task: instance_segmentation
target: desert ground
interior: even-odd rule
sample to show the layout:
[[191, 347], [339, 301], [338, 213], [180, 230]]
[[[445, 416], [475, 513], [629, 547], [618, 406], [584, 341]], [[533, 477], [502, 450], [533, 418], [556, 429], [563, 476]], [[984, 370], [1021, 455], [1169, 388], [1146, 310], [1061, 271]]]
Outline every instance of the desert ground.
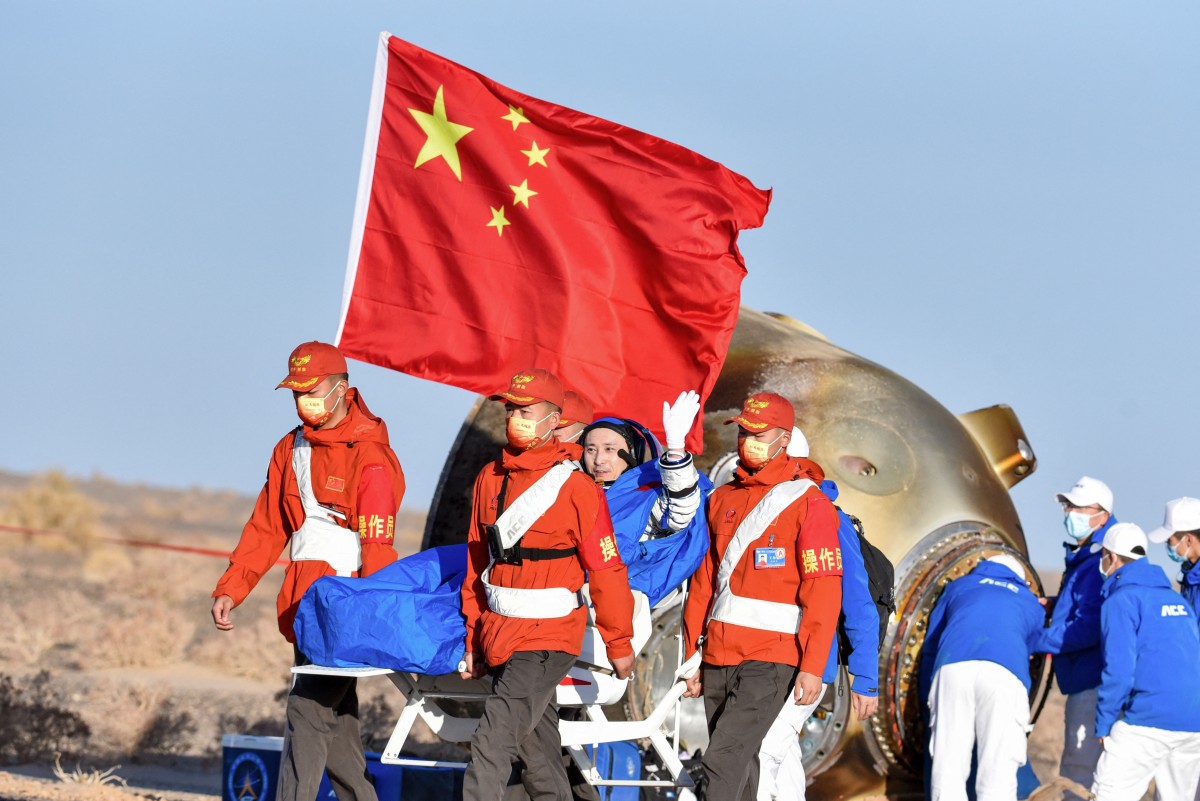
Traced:
[[[220, 797], [222, 733], [280, 734], [292, 651], [277, 630], [273, 603], [283, 569], [273, 570], [235, 614], [236, 630], [223, 634], [211, 626], [210, 594], [226, 563], [220, 556], [131, 545], [138, 542], [228, 553], [234, 544], [255, 499], [230, 492], [166, 489], [116, 483], [105, 478], [71, 479], [57, 473], [28, 476], [0, 472], [0, 525], [54, 534], [0, 530], [0, 615], [8, 631], [0, 641], [0, 799], [31, 801], [164, 799], [170, 801], [209, 801]], [[376, 750], [385, 740], [399, 710], [399, 695], [385, 678], [360, 682], [364, 736]], [[1061, 749], [1062, 697], [1053, 692], [1030, 738], [1031, 761], [1040, 779], [1053, 777]], [[398, 524], [398, 548], [403, 556], [419, 549], [424, 512], [406, 512]], [[427, 751], [439, 747], [429, 742], [416, 746]]]

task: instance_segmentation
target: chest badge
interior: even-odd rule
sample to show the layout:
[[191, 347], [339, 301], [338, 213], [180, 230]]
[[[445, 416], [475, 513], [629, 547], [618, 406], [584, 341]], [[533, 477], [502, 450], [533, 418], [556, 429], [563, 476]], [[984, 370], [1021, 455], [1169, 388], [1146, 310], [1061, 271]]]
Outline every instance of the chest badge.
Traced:
[[344, 492], [345, 486], [345, 479], [333, 476], [328, 476], [325, 489], [335, 492]]

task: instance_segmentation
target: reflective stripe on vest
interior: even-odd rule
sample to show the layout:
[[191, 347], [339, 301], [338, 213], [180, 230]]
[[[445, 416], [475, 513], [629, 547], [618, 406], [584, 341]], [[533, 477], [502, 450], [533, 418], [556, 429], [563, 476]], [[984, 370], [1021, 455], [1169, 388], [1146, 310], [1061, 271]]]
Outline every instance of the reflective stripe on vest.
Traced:
[[798, 500], [810, 488], [816, 486], [814, 482], [806, 479], [785, 482], [774, 486], [751, 511], [738, 527], [725, 553], [717, 573], [715, 584], [716, 595], [709, 619], [746, 627], [794, 635], [799, 629], [801, 610], [798, 605], [743, 597], [734, 594], [730, 586], [730, 577], [751, 543], [761, 537], [768, 527], [785, 509]]
[[560, 618], [568, 615], [583, 604], [580, 592], [561, 587], [534, 589], [497, 586], [489, 583], [491, 565], [481, 576], [488, 602], [488, 606], [491, 611], [506, 617], [532, 619], [545, 619]]
[[[534, 589], [496, 586], [490, 583], [489, 578], [494, 561], [490, 563], [481, 576], [490, 611], [508, 617], [534, 619], [547, 619], [564, 617], [582, 605], [579, 593], [562, 587]], [[506, 550], [519, 542], [536, 520], [546, 513], [557, 499], [563, 486], [577, 467], [577, 462], [564, 462], [554, 466], [530, 486], [500, 515], [495, 524], [500, 533], [501, 543]]]
[[361, 544], [356, 532], [338, 524], [337, 520], [346, 521], [346, 515], [318, 504], [312, 488], [311, 475], [311, 444], [304, 438], [302, 430], [297, 429], [292, 454], [292, 466], [296, 479], [305, 516], [304, 524], [291, 535], [290, 558], [294, 561], [323, 561], [329, 564], [339, 576], [349, 576], [361, 567]]

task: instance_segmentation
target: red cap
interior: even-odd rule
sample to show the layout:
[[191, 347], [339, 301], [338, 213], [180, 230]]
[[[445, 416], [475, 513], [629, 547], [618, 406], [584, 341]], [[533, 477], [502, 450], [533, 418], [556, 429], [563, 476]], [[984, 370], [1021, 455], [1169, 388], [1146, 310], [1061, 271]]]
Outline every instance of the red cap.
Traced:
[[564, 405], [564, 392], [561, 381], [548, 371], [541, 369], [521, 370], [511, 377], [509, 386], [491, 396], [492, 400], [503, 400], [521, 406], [525, 406], [544, 401], [553, 404], [561, 410]]
[[785, 398], [775, 393], [761, 392], [752, 395], [746, 399], [742, 411], [737, 415], [726, 420], [725, 424], [736, 423], [742, 428], [753, 433], [758, 433], [772, 427], [777, 427], [790, 432], [795, 423], [795, 413], [792, 404]]
[[563, 428], [577, 423], [590, 424], [594, 418], [594, 406], [588, 399], [573, 391], [567, 389], [564, 393], [564, 403], [561, 418], [557, 428]]
[[289, 371], [287, 377], [277, 385], [276, 389], [285, 388], [306, 393], [329, 375], [348, 373], [346, 360], [335, 346], [317, 341], [310, 341], [297, 346], [292, 352], [288, 361]]

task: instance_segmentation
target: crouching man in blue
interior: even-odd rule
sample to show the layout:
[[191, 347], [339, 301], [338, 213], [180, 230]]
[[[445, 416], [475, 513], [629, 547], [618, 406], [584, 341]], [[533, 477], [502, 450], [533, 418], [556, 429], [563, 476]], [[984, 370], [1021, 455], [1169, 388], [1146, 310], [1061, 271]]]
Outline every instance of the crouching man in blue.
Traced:
[[[850, 646], [849, 652], [839, 661], [839, 636], [834, 637], [822, 681], [822, 689], [814, 703], [798, 705], [789, 697], [764, 738], [758, 756], [760, 770], [756, 801], [805, 801], [806, 781], [800, 737], [806, 722], [836, 679], [839, 664], [846, 664], [853, 679], [851, 685], [852, 711], [859, 720], [867, 720], [878, 708], [878, 675], [880, 623], [878, 610], [870, 591], [867, 571], [859, 544], [857, 531], [849, 515], [839, 509], [838, 539], [842, 558], [842, 616], [838, 633], [844, 633]], [[794, 457], [809, 457], [808, 441], [799, 429], [794, 428], [786, 453]], [[831, 501], [836, 502], [839, 492], [835, 482], [825, 479], [819, 487]]]
[[1037, 597], [1028, 589], [1022, 564], [1012, 555], [999, 554], [982, 561], [968, 574], [948, 584], [931, 613], [920, 664], [919, 695], [928, 702], [930, 717], [931, 801], [966, 801], [973, 749], [977, 748], [976, 801], [1015, 801], [1017, 797], [1017, 771], [1026, 761], [1029, 724], [1030, 658], [1045, 617]]
[[1193, 801], [1200, 778], [1200, 638], [1192, 610], [1174, 590], [1162, 569], [1146, 560], [1147, 538], [1140, 528], [1130, 523], [1113, 526], [1103, 538], [1100, 570], [1106, 577], [1102, 589], [1103, 670], [1095, 726], [1103, 748], [1092, 787], [1096, 801], [1138, 801], [1154, 778], [1160, 801]]

